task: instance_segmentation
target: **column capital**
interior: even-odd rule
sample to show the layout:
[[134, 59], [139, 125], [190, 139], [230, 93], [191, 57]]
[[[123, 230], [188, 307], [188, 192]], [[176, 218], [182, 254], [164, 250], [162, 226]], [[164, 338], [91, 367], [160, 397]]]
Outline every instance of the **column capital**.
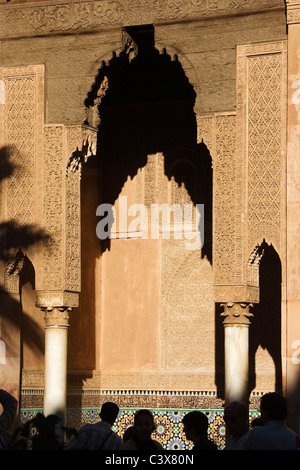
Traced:
[[220, 315], [225, 318], [223, 322], [224, 326], [239, 325], [250, 325], [249, 317], [251, 317], [254, 315], [250, 312], [250, 308], [254, 305], [250, 303], [237, 303], [236, 302], [232, 303], [221, 304], [224, 308], [224, 312]]
[[41, 309], [45, 313], [44, 317], [45, 323], [45, 328], [68, 328], [69, 326], [69, 312], [73, 309], [70, 307], [46, 307]]

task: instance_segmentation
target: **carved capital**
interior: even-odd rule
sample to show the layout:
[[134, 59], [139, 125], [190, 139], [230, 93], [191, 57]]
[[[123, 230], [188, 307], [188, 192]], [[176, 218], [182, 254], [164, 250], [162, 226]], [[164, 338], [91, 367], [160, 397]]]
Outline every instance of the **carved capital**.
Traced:
[[50, 308], [42, 308], [45, 314], [44, 318], [45, 322], [45, 328], [67, 328], [69, 325], [69, 312], [73, 309], [68, 307], [62, 307], [52, 308], [48, 307]]
[[223, 322], [224, 326], [237, 325], [250, 325], [249, 317], [253, 316], [249, 309], [252, 307], [252, 304], [246, 303], [226, 303], [228, 304], [221, 304], [224, 308], [224, 312], [220, 315], [225, 318]]

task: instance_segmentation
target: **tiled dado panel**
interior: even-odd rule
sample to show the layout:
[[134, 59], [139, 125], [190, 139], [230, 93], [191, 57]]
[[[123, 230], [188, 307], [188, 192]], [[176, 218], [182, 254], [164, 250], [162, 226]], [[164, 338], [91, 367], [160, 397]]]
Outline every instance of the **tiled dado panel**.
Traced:
[[[161, 409], [152, 409], [156, 425], [156, 430], [152, 437], [161, 442], [166, 450], [185, 450], [192, 447], [191, 443], [186, 440], [183, 432], [182, 419], [185, 414], [193, 410]], [[214, 440], [220, 448], [223, 448], [225, 441], [225, 428], [223, 418], [223, 410], [200, 410], [207, 414], [209, 421], [209, 437]], [[67, 409], [67, 423], [70, 427], [74, 426], [78, 428], [78, 423], [86, 424], [99, 421], [99, 415], [100, 409]], [[120, 409], [118, 417], [112, 429], [122, 437], [126, 429], [133, 424], [134, 414], [138, 409]], [[21, 410], [21, 419], [23, 423], [35, 416], [35, 414], [43, 411], [40, 409]]]
[[[159, 396], [155, 396], [151, 397], [146, 394], [132, 397], [128, 396], [106, 395], [102, 395], [97, 397], [99, 405], [94, 407], [75, 406], [67, 408], [67, 426], [78, 429], [85, 424], [99, 421], [99, 413], [101, 408], [101, 404], [106, 401], [113, 401], [119, 404], [120, 408], [120, 412], [114, 425], [113, 430], [123, 437], [124, 432], [133, 422], [135, 412], [141, 408], [149, 408], [153, 413], [156, 424], [156, 430], [153, 437], [163, 444], [165, 450], [182, 450], [189, 449], [192, 444], [186, 440], [183, 432], [182, 419], [185, 414], [196, 409], [200, 410], [208, 416], [209, 424], [209, 437], [214, 440], [221, 450], [225, 444], [225, 426], [223, 418], [224, 411], [219, 399], [215, 396], [204, 395], [200, 396], [179, 396], [173, 395], [160, 397], [164, 400], [180, 405], [189, 403], [193, 406], [182, 408], [179, 406], [170, 408], [156, 407], [151, 406], [151, 402], [159, 404]], [[32, 418], [39, 412], [43, 413], [42, 404], [42, 394], [34, 400], [31, 394], [32, 403], [39, 405], [37, 408], [21, 408], [21, 422], [24, 423]], [[256, 399], [252, 397], [252, 404], [250, 414], [250, 421], [259, 414], [256, 410]], [[215, 403], [218, 408], [204, 408], [201, 404], [212, 404]], [[128, 402], [132, 401], [133, 406], [122, 407], [122, 401]], [[83, 404], [86, 400], [82, 396], [74, 395], [75, 401], [80, 398]], [[87, 394], [95, 400], [96, 396]]]

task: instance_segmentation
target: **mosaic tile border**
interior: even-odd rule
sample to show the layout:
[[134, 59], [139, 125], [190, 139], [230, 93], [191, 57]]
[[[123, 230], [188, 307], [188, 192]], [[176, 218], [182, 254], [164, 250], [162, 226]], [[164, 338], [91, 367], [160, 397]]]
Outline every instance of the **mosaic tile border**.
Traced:
[[[159, 409], [149, 408], [153, 413], [156, 424], [156, 430], [153, 437], [160, 442], [166, 450], [189, 450], [192, 446], [191, 442], [187, 441], [183, 432], [182, 419], [185, 414], [194, 410], [190, 409]], [[223, 449], [225, 444], [225, 424], [223, 419], [224, 409], [201, 409], [207, 415], [209, 423], [208, 435], [217, 445], [219, 449]], [[100, 408], [81, 409], [75, 408], [73, 409], [67, 409], [67, 426], [78, 429], [85, 424], [99, 422], [99, 416]], [[112, 429], [122, 437], [127, 427], [133, 424], [134, 413], [140, 408], [120, 408], [120, 412]], [[23, 424], [34, 417], [39, 412], [43, 413], [43, 409], [29, 409], [25, 410], [21, 410], [20, 419]], [[259, 415], [258, 410], [250, 410], [249, 415], [250, 421]]]

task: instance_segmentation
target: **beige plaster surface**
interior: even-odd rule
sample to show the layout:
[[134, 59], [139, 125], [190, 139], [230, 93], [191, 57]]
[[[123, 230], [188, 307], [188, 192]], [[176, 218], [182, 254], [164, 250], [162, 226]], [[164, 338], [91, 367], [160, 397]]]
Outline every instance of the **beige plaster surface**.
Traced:
[[287, 171], [287, 337], [286, 344], [287, 350], [286, 354], [287, 358], [286, 383], [288, 397], [293, 404], [290, 410], [290, 421], [295, 427], [297, 424], [297, 418], [300, 414], [300, 403], [299, 399], [300, 381], [300, 356], [299, 352], [300, 338], [300, 324], [299, 320], [300, 302], [300, 254], [299, 250], [300, 242], [300, 189], [299, 185], [300, 175], [299, 159], [300, 137], [300, 95], [299, 91], [300, 87], [300, 24], [289, 24], [288, 59], [288, 148]]
[[158, 363], [159, 329], [159, 302], [160, 288], [159, 241], [153, 240], [112, 240], [110, 253], [104, 253], [102, 263], [103, 269], [102, 292], [102, 313], [100, 361], [100, 370], [124, 370], [128, 371], [137, 370], [143, 371], [157, 369]]

